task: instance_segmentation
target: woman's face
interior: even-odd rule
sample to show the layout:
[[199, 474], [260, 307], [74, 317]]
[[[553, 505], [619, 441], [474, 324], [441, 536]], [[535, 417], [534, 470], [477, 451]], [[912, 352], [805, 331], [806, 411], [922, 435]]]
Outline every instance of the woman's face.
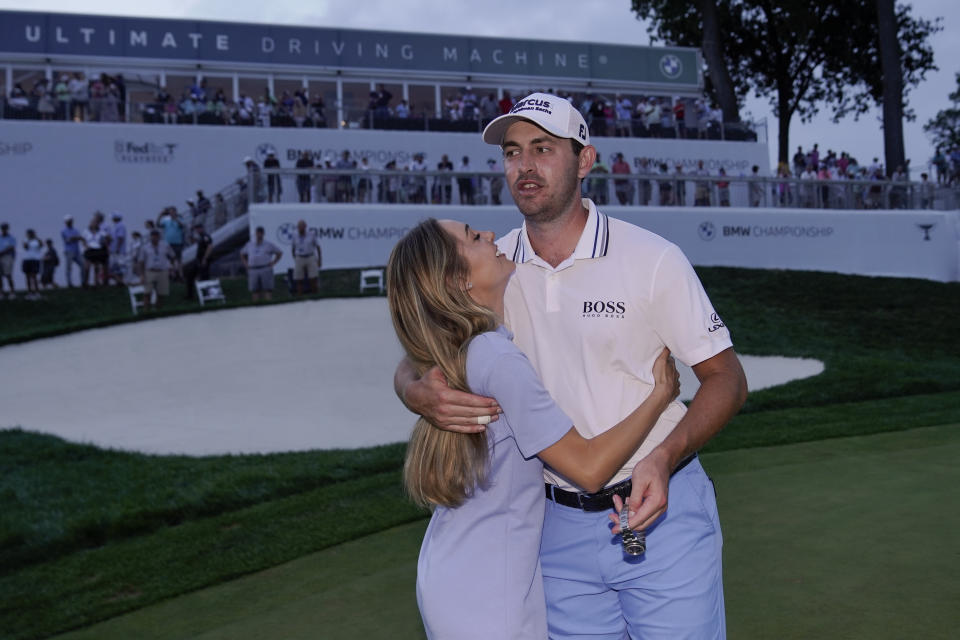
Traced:
[[498, 250], [494, 242], [495, 236], [492, 231], [476, 231], [466, 223], [450, 220], [445, 220], [438, 222], [444, 230], [452, 235], [457, 242], [460, 253], [467, 263], [469, 271], [467, 287], [473, 297], [480, 303], [490, 307], [497, 306], [492, 302], [501, 300], [508, 281], [515, 268], [515, 264]]

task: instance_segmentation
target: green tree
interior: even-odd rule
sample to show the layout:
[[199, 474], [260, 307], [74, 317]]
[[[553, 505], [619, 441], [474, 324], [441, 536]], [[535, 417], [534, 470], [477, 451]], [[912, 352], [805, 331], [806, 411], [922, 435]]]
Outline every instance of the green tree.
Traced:
[[956, 75], [957, 88], [948, 96], [952, 106], [940, 111], [923, 126], [924, 130], [930, 138], [933, 145], [937, 148], [951, 149], [960, 146], [960, 71]]
[[[876, 0], [713, 0], [718, 16], [724, 51], [732, 83], [740, 100], [750, 92], [769, 98], [778, 122], [779, 138], [778, 159], [787, 163], [789, 151], [789, 126], [794, 116], [807, 123], [825, 106], [830, 107], [835, 121], [850, 114], [855, 118], [882, 102], [884, 77], [881, 69]], [[703, 41], [703, 21], [698, 7], [702, 0], [632, 0], [632, 8], [638, 18], [649, 21], [648, 31], [652, 40], [684, 46], [700, 46]], [[939, 19], [927, 20], [911, 17], [909, 5], [896, 6], [896, 31], [902, 75], [901, 104], [905, 105], [908, 91], [922, 80], [927, 71], [934, 69], [932, 49], [928, 42], [929, 36], [940, 29]], [[715, 81], [708, 61], [709, 81]]]

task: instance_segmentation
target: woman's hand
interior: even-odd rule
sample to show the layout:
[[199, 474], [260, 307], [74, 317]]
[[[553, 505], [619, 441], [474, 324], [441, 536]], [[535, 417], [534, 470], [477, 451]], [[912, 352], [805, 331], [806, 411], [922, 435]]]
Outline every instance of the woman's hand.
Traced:
[[653, 394], [661, 399], [664, 408], [671, 402], [678, 397], [680, 390], [679, 373], [676, 367], [675, 361], [668, 348], [664, 348], [655, 361], [653, 367], [652, 371], [655, 383]]

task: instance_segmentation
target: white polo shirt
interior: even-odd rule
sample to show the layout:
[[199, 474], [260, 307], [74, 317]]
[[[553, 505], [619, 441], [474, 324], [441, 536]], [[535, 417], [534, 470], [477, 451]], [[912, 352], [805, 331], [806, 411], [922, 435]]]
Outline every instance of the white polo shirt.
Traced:
[[[693, 366], [732, 346], [729, 332], [715, 311], [690, 263], [677, 246], [646, 230], [600, 213], [590, 199], [582, 200], [590, 212], [582, 236], [572, 256], [554, 268], [534, 253], [523, 225], [497, 241], [499, 249], [518, 264], [505, 294], [505, 322], [514, 334], [514, 341], [529, 357], [547, 389], [584, 437], [592, 437], [615, 425], [637, 407], [653, 389], [652, 363], [666, 345], [678, 361]], [[633, 466], [666, 437], [687, 410], [681, 402], [673, 401], [639, 449], [608, 485], [630, 477]], [[546, 467], [545, 480], [571, 490], [579, 488]]]

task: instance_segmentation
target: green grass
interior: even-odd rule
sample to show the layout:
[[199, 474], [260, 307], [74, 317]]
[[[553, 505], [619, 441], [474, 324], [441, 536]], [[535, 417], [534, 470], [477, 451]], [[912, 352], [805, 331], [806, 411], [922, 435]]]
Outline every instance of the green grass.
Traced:
[[[728, 633], [730, 638], [797, 640], [812, 638], [889, 639], [950, 637], [960, 621], [960, 583], [954, 578], [960, 565], [953, 548], [960, 517], [956, 510], [942, 508], [954, 499], [954, 488], [960, 481], [960, 424], [894, 433], [703, 455], [703, 462], [715, 481], [723, 526], [725, 587]], [[188, 638], [223, 640], [354, 638], [402, 640], [423, 638], [413, 590], [419, 546], [426, 522], [419, 521], [298, 558], [294, 561], [226, 583], [165, 601], [64, 636], [57, 640], [170, 640]]]
[[[366, 450], [197, 458], [140, 455], [99, 449], [18, 430], [0, 431], [0, 638], [41, 638], [269, 567], [423, 516], [402, 499], [397, 476], [403, 445]], [[827, 274], [717, 268], [698, 270], [720, 314], [731, 328], [740, 353], [815, 357], [827, 363], [823, 375], [751, 394], [744, 411], [707, 447], [707, 452], [726, 452], [960, 422], [960, 285], [901, 279], [853, 277]], [[52, 292], [44, 302], [0, 303], [0, 345], [133, 320], [124, 290]], [[324, 272], [322, 296], [355, 295], [358, 277], [355, 271]], [[224, 282], [230, 306], [247, 304], [244, 280]], [[197, 303], [181, 301], [176, 286], [164, 314], [198, 312]], [[276, 304], [291, 300], [279, 285]]]

